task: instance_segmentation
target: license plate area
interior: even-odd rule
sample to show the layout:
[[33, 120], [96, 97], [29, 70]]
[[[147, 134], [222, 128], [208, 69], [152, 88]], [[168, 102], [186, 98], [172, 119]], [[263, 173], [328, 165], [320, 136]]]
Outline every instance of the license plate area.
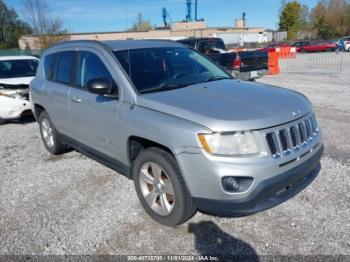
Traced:
[[258, 72], [257, 71], [253, 71], [250, 73], [251, 77], [257, 77], [258, 76]]

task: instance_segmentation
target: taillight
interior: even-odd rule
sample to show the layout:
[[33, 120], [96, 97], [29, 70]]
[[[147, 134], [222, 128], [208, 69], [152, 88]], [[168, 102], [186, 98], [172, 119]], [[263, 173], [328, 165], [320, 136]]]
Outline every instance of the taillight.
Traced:
[[233, 65], [233, 69], [240, 69], [241, 64], [241, 60], [240, 56], [236, 55], [238, 56], [234, 59], [233, 63], [232, 67]]

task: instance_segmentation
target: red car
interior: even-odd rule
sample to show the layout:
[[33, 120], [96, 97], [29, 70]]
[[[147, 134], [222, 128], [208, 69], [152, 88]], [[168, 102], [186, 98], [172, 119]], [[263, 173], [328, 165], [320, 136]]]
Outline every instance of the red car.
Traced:
[[321, 41], [323, 40], [319, 41], [309, 42], [304, 41], [295, 43], [293, 46], [294, 46], [297, 48], [297, 52], [316, 52], [333, 51], [337, 50], [338, 47], [336, 43], [325, 41]]
[[277, 49], [281, 47], [291, 47], [290, 45], [286, 43], [281, 42], [279, 43], [273, 43], [269, 45], [264, 48], [260, 49], [261, 51], [265, 51], [272, 52], [279, 51], [275, 49]]

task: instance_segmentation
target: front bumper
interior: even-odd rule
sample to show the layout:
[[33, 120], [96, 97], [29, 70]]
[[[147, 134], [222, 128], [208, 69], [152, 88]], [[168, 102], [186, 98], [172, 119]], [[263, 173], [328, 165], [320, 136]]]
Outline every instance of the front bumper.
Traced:
[[268, 70], [264, 69], [261, 70], [252, 71], [246, 72], [242, 72], [234, 70], [233, 70], [231, 74], [235, 79], [239, 79], [245, 81], [256, 79], [260, 78], [268, 74]]
[[272, 177], [263, 181], [257, 186], [246, 196], [237, 200], [216, 200], [201, 198], [195, 198], [196, 205], [199, 210], [218, 215], [235, 216], [239, 216], [246, 215], [262, 211], [278, 205], [288, 200], [300, 192], [310, 184], [316, 177], [319, 173], [321, 165], [320, 164], [320, 159], [323, 153], [324, 147], [320, 146], [318, 150], [311, 158], [292, 169], [277, 176]]
[[[176, 155], [179, 165], [187, 186], [199, 209], [207, 212], [225, 215], [240, 215], [258, 212], [270, 208], [279, 204], [294, 196], [312, 182], [317, 175], [320, 169], [320, 159], [323, 153], [323, 146], [321, 140], [321, 134], [319, 134], [309, 143], [307, 147], [303, 147], [298, 151], [297, 155], [292, 154], [279, 159], [274, 159], [270, 156], [258, 158], [229, 158], [227, 159], [208, 155], [200, 149], [191, 148], [184, 152], [180, 152]], [[254, 181], [250, 188], [244, 192], [234, 193], [226, 192], [222, 185], [222, 178], [226, 176], [241, 177], [252, 177]], [[298, 161], [292, 161], [296, 156], [298, 156]]]
[[8, 120], [12, 119], [16, 119], [22, 116], [23, 113], [27, 111], [30, 112], [32, 108], [31, 104], [29, 101], [19, 97], [15, 98], [3, 96], [0, 96], [0, 118]]

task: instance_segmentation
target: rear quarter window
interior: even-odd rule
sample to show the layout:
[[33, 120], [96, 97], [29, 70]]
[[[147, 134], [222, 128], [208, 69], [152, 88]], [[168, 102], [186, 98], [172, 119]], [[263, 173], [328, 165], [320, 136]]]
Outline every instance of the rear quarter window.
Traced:
[[47, 80], [52, 80], [54, 75], [54, 70], [56, 59], [56, 53], [52, 54], [50, 54], [46, 56], [45, 55], [44, 64], [44, 70], [45, 76]]

